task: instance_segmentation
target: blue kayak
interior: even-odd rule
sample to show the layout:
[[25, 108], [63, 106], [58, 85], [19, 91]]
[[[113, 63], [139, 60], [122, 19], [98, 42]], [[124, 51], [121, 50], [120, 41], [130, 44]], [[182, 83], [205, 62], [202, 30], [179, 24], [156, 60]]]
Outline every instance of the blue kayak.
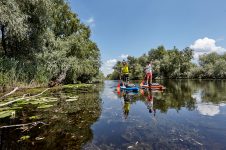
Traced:
[[136, 87], [126, 87], [120, 86], [121, 91], [122, 90], [133, 91], [138, 91], [139, 89], [139, 88], [135, 86]]

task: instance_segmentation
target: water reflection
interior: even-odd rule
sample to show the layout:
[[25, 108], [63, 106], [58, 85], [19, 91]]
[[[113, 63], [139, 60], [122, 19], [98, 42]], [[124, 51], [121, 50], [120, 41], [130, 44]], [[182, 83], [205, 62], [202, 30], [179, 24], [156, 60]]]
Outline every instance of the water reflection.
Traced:
[[129, 92], [124, 91], [123, 93], [124, 103], [123, 110], [125, 119], [127, 119], [128, 115], [129, 115], [130, 107], [131, 98], [128, 93]]
[[224, 106], [224, 104], [214, 104], [211, 100], [210, 102], [206, 102], [205, 97], [205, 95], [203, 98], [202, 94], [203, 96], [203, 90], [198, 90], [197, 92], [192, 95], [192, 97], [196, 100], [196, 104], [197, 110], [198, 110], [200, 114], [210, 116], [214, 116], [220, 113], [220, 106]]
[[[98, 121], [92, 127], [94, 135], [93, 140], [85, 145], [85, 149], [93, 148], [100, 149], [164, 149], [222, 149], [226, 148], [226, 143], [222, 140], [226, 138], [226, 133], [221, 131], [226, 131], [226, 122], [224, 121], [226, 116], [226, 108], [224, 105], [226, 102], [226, 94], [224, 90], [226, 87], [226, 81], [210, 81], [188, 80], [164, 80], [166, 81], [159, 81], [168, 88], [164, 91], [140, 90], [139, 93], [134, 93], [122, 91], [119, 93], [113, 92], [107, 97], [113, 97], [118, 96], [118, 101], [116, 98], [112, 101], [105, 97], [102, 97], [104, 103], [104, 107], [108, 107], [112, 108], [111, 111], [107, 110], [102, 112], [102, 114]], [[117, 82], [111, 82], [111, 86], [113, 84], [117, 85]], [[114, 92], [114, 86], [110, 89]], [[121, 111], [123, 115], [119, 115]], [[123, 108], [121, 110], [117, 108]], [[208, 115], [210, 117], [204, 117]]]
[[[79, 92], [72, 90], [66, 90], [56, 91], [50, 94], [52, 96], [58, 99], [53, 108], [45, 109], [39, 109], [34, 105], [25, 105], [22, 109], [17, 111], [15, 118], [8, 118], [0, 119], [0, 125], [6, 125], [22, 123], [26, 123], [34, 121], [41, 121], [47, 123], [47, 125], [40, 125], [21, 128], [0, 129], [1, 149], [16, 149], [20, 148], [27, 149], [129, 149], [222, 149], [226, 149], [226, 145], [225, 141], [226, 135], [226, 94], [225, 90], [226, 86], [226, 81], [214, 80], [216, 81], [194, 80], [161, 80], [160, 83], [164, 85], [167, 89], [163, 91], [154, 91], [145, 89], [141, 90], [137, 93], [122, 91], [118, 93], [115, 91], [118, 81], [105, 81], [104, 90], [96, 88], [94, 92], [85, 91]], [[69, 97], [74, 97], [76, 96], [80, 97], [74, 101], [67, 101]], [[29, 135], [30, 139], [20, 141], [20, 137]], [[39, 116], [35, 119], [31, 119], [32, 116]]]
[[149, 113], [153, 113], [155, 117], [156, 113], [156, 110], [154, 106], [154, 95], [152, 94], [152, 90], [150, 89], [145, 89], [147, 90], [141, 89], [140, 92], [142, 96], [144, 96], [146, 101], [145, 102], [146, 105], [148, 110], [149, 110]]
[[[101, 100], [99, 96], [99, 92], [88, 92], [82, 93], [72, 90], [64, 89], [59, 91], [55, 91], [52, 93], [48, 93], [59, 99], [52, 108], [46, 109], [38, 109], [33, 105], [24, 105], [22, 109], [16, 112], [17, 115], [15, 119], [6, 118], [0, 120], [2, 125], [8, 122], [8, 125], [13, 124], [25, 124], [30, 122], [39, 121], [46, 123], [35, 126], [31, 125], [29, 126], [10, 128], [0, 129], [0, 149], [65, 149], [80, 149], [82, 145], [91, 140], [93, 136], [93, 133], [90, 127], [93, 123], [97, 121], [101, 113]], [[78, 98], [73, 101], [67, 101], [69, 97], [73, 97], [78, 95]], [[30, 119], [35, 115], [36, 119]], [[29, 139], [24, 139], [25, 136]], [[10, 122], [7, 120], [11, 120]]]

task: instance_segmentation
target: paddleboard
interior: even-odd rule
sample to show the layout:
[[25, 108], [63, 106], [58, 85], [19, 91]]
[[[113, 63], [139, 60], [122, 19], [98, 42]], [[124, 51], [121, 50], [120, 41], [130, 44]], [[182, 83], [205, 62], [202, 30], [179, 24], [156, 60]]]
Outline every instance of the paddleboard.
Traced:
[[147, 88], [155, 90], [162, 90], [166, 89], [164, 86], [158, 83], [152, 83], [150, 86], [142, 84], [145, 82], [141, 82], [140, 87], [143, 88]]

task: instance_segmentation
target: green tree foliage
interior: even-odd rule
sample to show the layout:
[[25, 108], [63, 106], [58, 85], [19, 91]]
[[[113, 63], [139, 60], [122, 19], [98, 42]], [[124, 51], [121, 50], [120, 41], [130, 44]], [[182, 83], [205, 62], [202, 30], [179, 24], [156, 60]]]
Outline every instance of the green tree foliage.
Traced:
[[226, 78], [226, 66], [225, 68], [226, 62], [226, 54], [222, 55], [220, 55], [216, 53], [209, 53], [211, 54], [206, 54], [201, 56], [200, 59], [199, 58], [201, 68], [200, 69], [200, 77], [205, 78]]
[[[1, 30], [0, 35], [1, 40], [0, 47], [0, 58], [2, 62], [9, 64], [15, 64], [13, 69], [19, 82], [31, 82], [46, 83], [51, 80], [65, 76], [64, 82], [71, 83], [92, 81], [95, 77], [100, 78], [101, 74], [99, 73], [100, 63], [100, 51], [96, 44], [90, 40], [91, 31], [86, 25], [82, 24], [76, 14], [71, 11], [68, 3], [63, 0], [34, 0], [30, 1], [24, 0], [0, 0], [0, 28]], [[12, 66], [3, 65], [0, 70], [2, 75], [12, 70]], [[0, 80], [4, 84], [4, 79]]]
[[152, 49], [148, 52], [149, 60], [149, 61], [152, 60], [162, 60], [164, 56], [167, 52], [165, 48], [163, 47], [165, 46], [160, 45], [162, 46], [157, 47], [157, 49]]
[[142, 65], [140, 64], [144, 63], [143, 64], [145, 63], [147, 59], [146, 55], [144, 55], [139, 58], [132, 57], [130, 56], [127, 58], [128, 60], [130, 75], [130, 79], [133, 80], [141, 79], [142, 78], [144, 74], [143, 71], [144, 71]]
[[171, 78], [188, 78], [189, 76], [189, 72], [192, 66], [191, 60], [193, 57], [192, 50], [188, 48], [185, 48], [185, 49], [181, 51], [175, 48], [171, 50], [168, 50], [167, 52], [163, 57], [162, 61], [160, 61], [160, 74], [164, 76], [164, 77]]
[[[164, 78], [202, 78], [204, 79], [209, 78], [226, 79], [226, 53], [222, 55], [216, 53], [212, 53], [201, 55], [199, 59], [199, 64], [195, 64], [191, 61], [193, 57], [193, 50], [188, 47], [182, 50], [180, 50], [175, 47], [173, 49], [165, 50], [164, 46], [160, 46], [155, 49], [151, 49], [148, 53], [141, 56], [137, 58], [130, 56], [127, 57], [128, 61], [130, 73], [130, 79], [133, 80], [142, 79], [145, 75], [143, 70], [147, 62], [152, 61], [153, 65], [153, 77]], [[118, 62], [113, 69], [115, 71], [106, 78], [110, 79], [118, 79], [119, 75], [118, 70], [120, 70], [120, 62]]]
[[[130, 72], [130, 79], [135, 80], [144, 78], [145, 74], [144, 73], [144, 68], [147, 64], [148, 62], [152, 61], [153, 67], [153, 76], [156, 77], [163, 78], [161, 77], [168, 78], [190, 78], [191, 74], [190, 70], [196, 66], [191, 62], [191, 61], [193, 57], [193, 50], [189, 48], [185, 48], [184, 50], [180, 50], [175, 47], [172, 49], [167, 50], [163, 47], [165, 46], [160, 46], [155, 49], [151, 49], [148, 53], [141, 56], [137, 58], [130, 56], [126, 59], [128, 59], [129, 68]], [[111, 78], [111, 74], [107, 77], [111, 79], [115, 79], [115, 77], [116, 71], [114, 71], [112, 75], [114, 75], [114, 78]], [[117, 63], [117, 67], [118, 69], [118, 65]], [[115, 65], [114, 70], [116, 67]]]

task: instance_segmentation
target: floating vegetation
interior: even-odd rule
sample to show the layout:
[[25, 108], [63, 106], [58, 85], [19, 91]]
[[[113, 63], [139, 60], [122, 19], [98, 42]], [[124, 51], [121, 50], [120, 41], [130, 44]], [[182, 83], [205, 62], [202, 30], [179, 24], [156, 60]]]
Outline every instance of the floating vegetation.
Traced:
[[43, 109], [52, 107], [53, 105], [46, 104], [44, 105], [38, 106], [39, 109]]
[[11, 117], [11, 116], [14, 117], [15, 115], [15, 110], [3, 110], [5, 111], [1, 111], [0, 114], [0, 118]]
[[19, 141], [19, 142], [22, 141], [28, 140], [30, 137], [29, 135], [24, 135], [26, 136], [22, 136]]
[[69, 102], [77, 101], [78, 100], [78, 96], [74, 97], [68, 97], [66, 101]]
[[41, 118], [40, 116], [32, 116], [28, 118], [31, 120], [37, 120]]
[[75, 89], [84, 88], [90, 88], [94, 86], [93, 84], [69, 84], [67, 85], [63, 85], [63, 88]]
[[[76, 145], [74, 149], [79, 149], [83, 143], [87, 143], [85, 142], [92, 137], [92, 133], [90, 131], [90, 126], [96, 121], [100, 114], [100, 108], [99, 93], [89, 92], [84, 95], [79, 91], [88, 91], [94, 85], [69, 85], [69, 86], [50, 89], [43, 88], [39, 89], [33, 89], [23, 90], [23, 92], [19, 90], [3, 100], [0, 104], [3, 107], [0, 107], [0, 118], [2, 121], [0, 124], [0, 130], [8, 129], [3, 133], [11, 138], [7, 142], [11, 143], [13, 138], [15, 143], [19, 142], [24, 144], [26, 143], [27, 147], [31, 146], [30, 148], [42, 141], [47, 141], [52, 137], [58, 137], [58, 133], [63, 133], [72, 134], [71, 139], [66, 137], [62, 143], [67, 143], [72, 140], [76, 140], [79, 144]], [[42, 149], [47, 145], [37, 145]], [[76, 93], [72, 91], [76, 89]], [[24, 135], [24, 133], [28, 134], [30, 135]], [[37, 123], [32, 121], [38, 121]], [[39, 121], [44, 123], [38, 123]], [[12, 128], [13, 130], [7, 130]], [[78, 137], [75, 135], [81, 135]], [[58, 141], [53, 143], [59, 143]], [[17, 128], [17, 130], [13, 129]]]
[[[8, 98], [6, 95], [4, 100], [0, 102], [0, 118], [10, 117], [15, 110], [18, 110], [23, 108], [23, 106], [28, 105], [36, 105], [38, 109], [46, 109], [52, 107], [56, 103], [59, 101], [59, 97], [55, 97], [52, 93], [56, 92], [66, 89], [64, 90], [76, 89], [84, 91], [86, 91], [91, 90], [89, 89], [95, 85], [89, 84], [71, 84], [69, 85], [64, 85], [61, 87], [55, 87], [51, 89], [47, 88], [43, 88], [25, 89], [20, 89], [11, 94]], [[71, 95], [65, 97], [65, 101], [67, 102], [71, 102], [78, 101], [79, 97], [76, 95], [77, 96]]]

